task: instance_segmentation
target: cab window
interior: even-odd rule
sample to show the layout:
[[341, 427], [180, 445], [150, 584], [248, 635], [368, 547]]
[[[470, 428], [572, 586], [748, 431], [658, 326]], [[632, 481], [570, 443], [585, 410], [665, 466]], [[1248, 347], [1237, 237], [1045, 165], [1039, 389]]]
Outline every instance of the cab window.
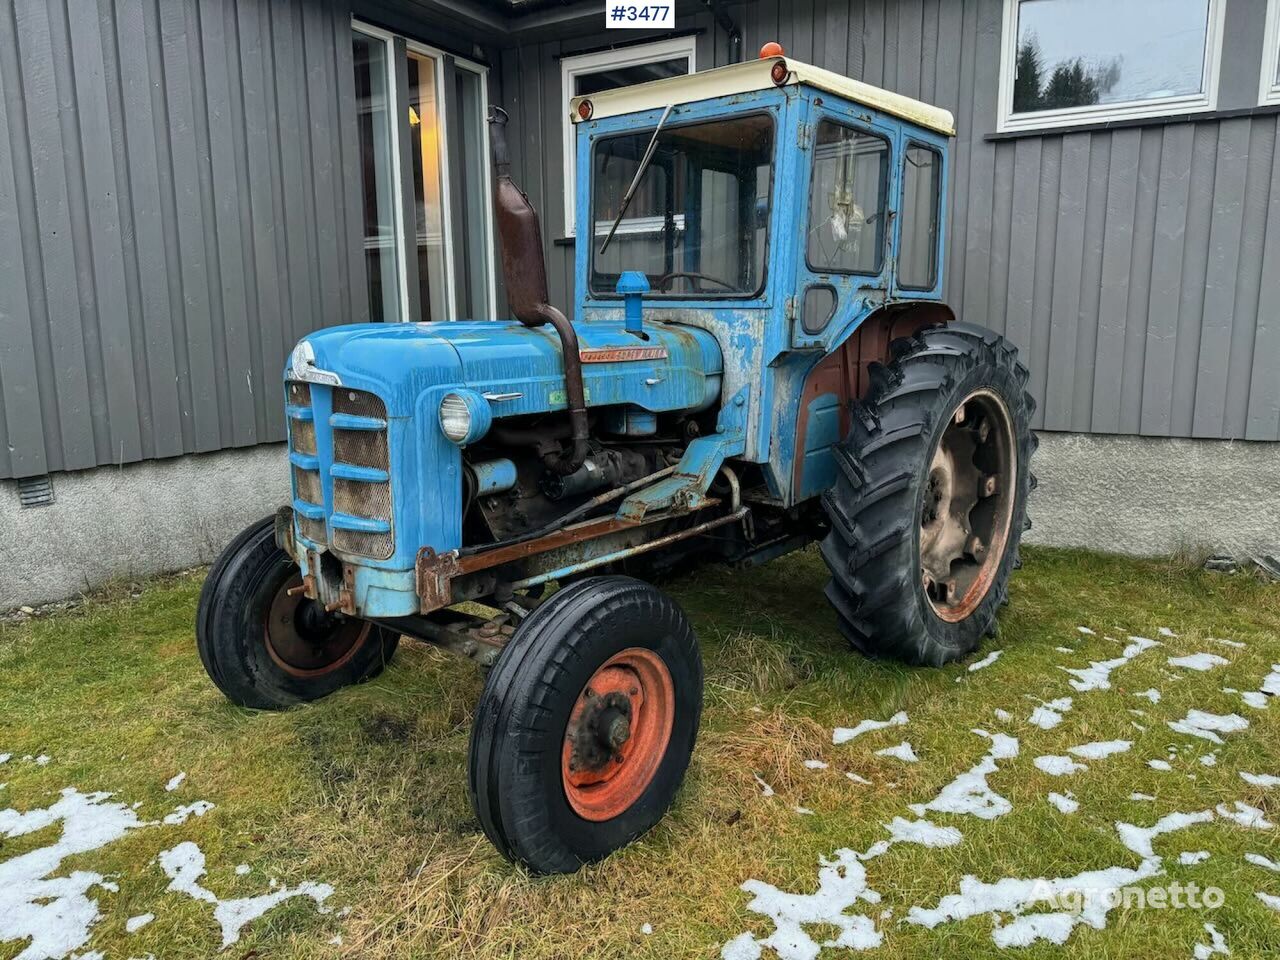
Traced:
[[905, 289], [930, 290], [936, 285], [941, 165], [941, 156], [935, 149], [912, 143], [904, 153], [903, 196], [899, 228], [901, 232], [898, 262], [898, 286]]
[[808, 265], [813, 271], [874, 275], [881, 272], [884, 257], [888, 175], [890, 150], [888, 141], [876, 135], [828, 120], [818, 123], [815, 138], [814, 165], [809, 197]]
[[[772, 117], [760, 114], [661, 128], [655, 142], [652, 129], [602, 139], [595, 147], [592, 160], [592, 222], [590, 287], [594, 295], [612, 295], [621, 271], [636, 270], [646, 273], [654, 297], [704, 298], [754, 296], [763, 288], [773, 160], [774, 127]], [[623, 203], [635, 180], [635, 187], [629, 205]], [[653, 152], [647, 165], [643, 162], [653, 140]]]

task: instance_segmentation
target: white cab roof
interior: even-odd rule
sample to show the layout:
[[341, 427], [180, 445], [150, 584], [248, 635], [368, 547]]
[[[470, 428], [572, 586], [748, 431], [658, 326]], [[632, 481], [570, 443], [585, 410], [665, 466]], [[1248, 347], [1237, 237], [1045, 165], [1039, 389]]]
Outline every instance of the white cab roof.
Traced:
[[577, 107], [582, 100], [590, 100], [592, 105], [591, 119], [598, 119], [748, 92], [773, 88], [772, 67], [779, 61], [785, 62], [789, 74], [783, 85], [806, 84], [948, 136], [955, 134], [953, 115], [947, 110], [849, 78], [827, 70], [781, 56], [754, 60], [681, 76], [603, 91], [571, 99], [571, 117], [574, 122], [582, 122]]

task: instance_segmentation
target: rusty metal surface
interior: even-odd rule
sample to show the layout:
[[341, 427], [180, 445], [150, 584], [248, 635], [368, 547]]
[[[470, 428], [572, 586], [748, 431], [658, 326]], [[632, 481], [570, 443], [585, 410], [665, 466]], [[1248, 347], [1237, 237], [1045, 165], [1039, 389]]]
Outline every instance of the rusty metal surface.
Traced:
[[793, 465], [792, 488], [796, 491], [803, 490], [803, 474], [810, 405], [816, 397], [833, 392], [840, 400], [840, 437], [846, 436], [849, 429], [849, 401], [864, 398], [870, 387], [869, 367], [873, 362], [888, 363], [891, 359], [891, 345], [894, 340], [911, 336], [923, 329], [945, 323], [950, 311], [940, 305], [920, 304], [905, 308], [888, 307], [869, 317], [850, 337], [812, 368], [802, 390], [797, 413], [796, 433], [796, 454]]

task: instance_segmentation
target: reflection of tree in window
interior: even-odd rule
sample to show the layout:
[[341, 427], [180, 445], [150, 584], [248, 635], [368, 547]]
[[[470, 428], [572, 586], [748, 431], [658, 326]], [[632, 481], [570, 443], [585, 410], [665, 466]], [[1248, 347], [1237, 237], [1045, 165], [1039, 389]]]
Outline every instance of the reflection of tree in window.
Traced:
[[886, 204], [888, 143], [880, 137], [824, 120], [819, 123], [815, 140], [814, 167], [809, 199], [810, 218], [807, 253], [810, 266], [817, 270], [873, 274], [879, 272], [883, 253]]
[[1019, 0], [1013, 90], [1013, 112], [1022, 113], [1193, 96], [1203, 93], [1211, 0], [1066, 0]]
[[601, 140], [592, 157], [593, 230], [591, 287], [596, 292], [611, 293], [622, 270], [639, 270], [646, 273], [655, 295], [722, 296], [755, 294], [763, 281], [772, 164], [773, 124], [768, 116], [749, 116], [661, 129], [653, 158], [641, 178], [611, 243], [602, 254], [600, 250], [653, 135], [652, 129]]

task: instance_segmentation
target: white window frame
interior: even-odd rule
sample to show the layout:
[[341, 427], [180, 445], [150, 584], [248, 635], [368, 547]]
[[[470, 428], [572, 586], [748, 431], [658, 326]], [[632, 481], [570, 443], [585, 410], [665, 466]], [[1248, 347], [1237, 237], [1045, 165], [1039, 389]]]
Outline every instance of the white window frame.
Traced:
[[1280, 0], [1269, 0], [1267, 7], [1264, 47], [1259, 92], [1259, 104], [1263, 105], [1280, 103], [1280, 82], [1277, 82], [1277, 73], [1280, 69]]
[[1006, 132], [1075, 126], [1086, 124], [1210, 111], [1216, 108], [1222, 51], [1223, 20], [1226, 0], [1208, 0], [1210, 6], [1208, 18], [1202, 92], [1197, 94], [1042, 111], [1015, 116], [1013, 112], [1014, 75], [1017, 56], [1017, 25], [1019, 0], [1005, 0], [1001, 40], [1001, 64], [999, 81], [997, 131]]
[[696, 36], [690, 35], [573, 56], [563, 57], [561, 61], [562, 114], [562, 144], [565, 174], [564, 185], [564, 237], [575, 236], [575, 208], [576, 160], [574, 126], [567, 106], [573, 95], [574, 79], [580, 74], [597, 72], [603, 68], [637, 66], [668, 60], [681, 56], [687, 57], [689, 74], [696, 72]]
[[[481, 93], [482, 149], [487, 159], [490, 150], [488, 122], [488, 67], [353, 18], [351, 24], [353, 30], [384, 43], [387, 49], [387, 84], [392, 156], [392, 175], [394, 200], [393, 225], [399, 282], [400, 318], [410, 323], [406, 257], [407, 239], [403, 215], [405, 179], [401, 163], [401, 123], [403, 119], [395, 79], [395, 39], [404, 39], [407, 52], [433, 58], [437, 95], [439, 99], [441, 156], [443, 245], [445, 254], [446, 306], [447, 320], [457, 320], [459, 311], [455, 279], [455, 254], [451, 230], [454, 218], [451, 184], [450, 134], [449, 129], [451, 111], [445, 89], [444, 57], [452, 57], [455, 67], [479, 75]], [[496, 281], [491, 203], [486, 203], [481, 228], [485, 234], [486, 266], [488, 273], [485, 310], [488, 319], [496, 316]], [[486, 197], [492, 197], [491, 165], [485, 160], [483, 181]]]

